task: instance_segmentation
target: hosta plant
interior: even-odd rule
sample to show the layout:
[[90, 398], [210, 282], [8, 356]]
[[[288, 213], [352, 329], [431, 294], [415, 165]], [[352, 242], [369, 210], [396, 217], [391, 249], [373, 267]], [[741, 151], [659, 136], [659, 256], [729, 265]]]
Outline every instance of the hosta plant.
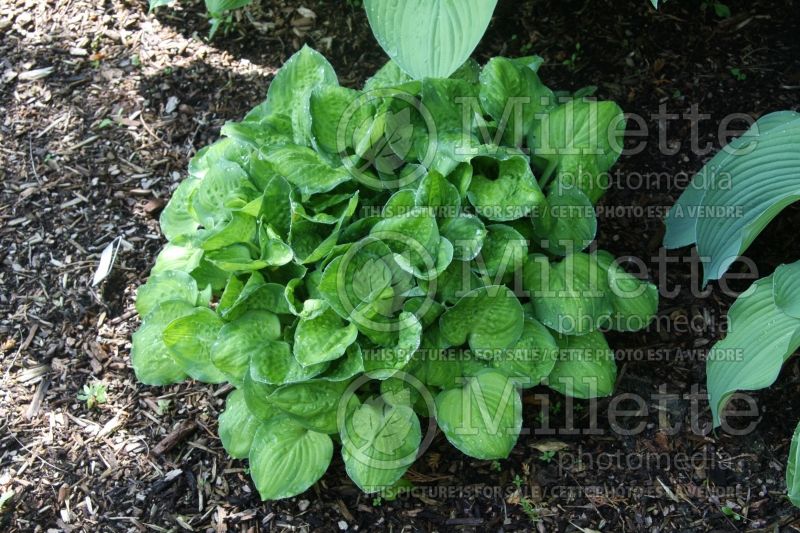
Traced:
[[[713, 157], [695, 177], [668, 214], [664, 244], [668, 249], [695, 245], [704, 259], [704, 282], [721, 278], [732, 264], [741, 256], [773, 218], [789, 205], [800, 200], [800, 112], [780, 111], [764, 115], [746, 132]], [[712, 347], [706, 365], [708, 392], [714, 427], [720, 426], [724, 407], [737, 390], [756, 390], [765, 388], [774, 383], [784, 362], [800, 348], [800, 262], [779, 266], [772, 275], [758, 280], [730, 306], [728, 335]], [[800, 424], [793, 437], [786, 473], [789, 499], [800, 507], [800, 472], [797, 468], [800, 458]]]
[[230, 456], [249, 459], [251, 477], [264, 500], [301, 494], [324, 474], [335, 453], [341, 454], [348, 475], [365, 492], [378, 492], [397, 483], [440, 428], [454, 447], [475, 458], [507, 458], [522, 428], [520, 390], [544, 383], [561, 392], [585, 399], [612, 393], [617, 369], [602, 329], [633, 330], [645, 326], [657, 309], [656, 287], [626, 272], [609, 253], [591, 248], [597, 226], [593, 206], [604, 191], [606, 172], [618, 158], [625, 119], [616, 104], [550, 91], [536, 74], [541, 58], [494, 58], [481, 68], [471, 59], [448, 78], [411, 79], [391, 60], [359, 90], [339, 86], [333, 68], [320, 54], [306, 47], [289, 59], [270, 84], [266, 100], [238, 122], [224, 125], [221, 140], [198, 152], [162, 214], [161, 227], [167, 241], [135, 303], [143, 323], [133, 337], [132, 364], [140, 382], [159, 386], [189, 379], [233, 385], [219, 420], [219, 435]]

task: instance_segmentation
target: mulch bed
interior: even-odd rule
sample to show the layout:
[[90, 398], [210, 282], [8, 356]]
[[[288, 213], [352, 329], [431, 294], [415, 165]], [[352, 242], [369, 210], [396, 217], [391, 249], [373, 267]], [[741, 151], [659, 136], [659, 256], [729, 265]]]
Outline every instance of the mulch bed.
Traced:
[[[608, 400], [599, 401], [598, 435], [523, 435], [508, 461], [475, 461], [456, 452], [440, 434], [408, 475], [419, 490], [388, 503], [364, 496], [347, 478], [340, 458], [308, 493], [286, 501], [261, 503], [241, 462], [227, 458], [216, 436], [216, 418], [228, 390], [194, 383], [156, 389], [137, 384], [129, 365], [130, 333], [139, 325], [131, 303], [162, 242], [156, 219], [194, 152], [216, 139], [225, 120], [237, 119], [264, 97], [271, 75], [306, 41], [330, 57], [344, 85], [358, 86], [385, 60], [360, 9], [343, 0], [263, 1], [237, 15], [230, 32], [208, 43], [202, 5], [191, 1], [150, 15], [144, 2], [68, 0], [7, 0], [0, 5], [0, 413], [0, 496], [13, 494], [0, 511], [0, 531], [109, 531], [414, 530], [663, 531], [800, 530], [798, 512], [786, 501], [783, 474], [800, 386], [800, 365], [791, 361], [774, 387], [756, 394], [761, 417], [757, 430], [741, 437], [692, 430], [686, 423], [704, 383], [703, 354], [720, 335], [732, 297], [715, 284], [705, 296], [691, 294], [689, 251], [667, 254], [680, 262], [661, 264], [656, 260], [664, 228], [660, 217], [686, 183], [667, 179], [641, 187], [622, 178], [601, 202], [599, 245], [617, 254], [644, 258], [652, 277], [683, 288], [662, 301], [659, 323], [676, 326], [609, 338], [620, 354], [618, 391], [651, 396], [661, 390], [679, 397], [650, 403], [647, 416], [622, 419], [627, 428], [644, 419], [647, 429], [632, 437], [611, 431], [605, 412]], [[476, 56], [541, 54], [546, 60], [541, 76], [549, 86], [568, 90], [597, 84], [599, 95], [647, 118], [651, 131], [647, 149], [618, 163], [619, 175], [695, 173], [710, 156], [691, 151], [689, 121], [672, 120], [663, 139], [675, 155], [660, 153], [653, 115], [663, 105], [671, 113], [688, 113], [693, 105], [711, 116], [699, 123], [699, 139], [718, 149], [717, 124], [729, 113], [761, 114], [800, 106], [800, 72], [796, 1], [726, 1], [732, 16], [723, 19], [697, 1], [670, 0], [656, 13], [647, 0], [502, 1]], [[799, 211], [789, 208], [748, 252], [764, 276], [782, 262], [797, 260]], [[537, 413], [548, 404], [555, 428], [572, 411], [578, 428], [589, 427], [590, 406], [539, 389], [527, 397], [526, 427], [538, 427]], [[117, 238], [121, 248], [110, 276], [99, 287], [90, 286], [102, 250]], [[84, 385], [104, 382], [108, 401], [92, 409], [76, 397]], [[674, 434], [659, 428], [659, 415], [684, 425]], [[644, 217], [615, 212], [615, 206], [646, 208]], [[615, 456], [642, 457], [640, 465], [614, 464]], [[642, 360], [634, 350], [663, 355], [663, 360]], [[688, 466], [675, 460], [683, 454], [703, 460]], [[700, 400], [701, 423], [710, 422], [706, 401]], [[607, 468], [597, 458], [613, 460]]]

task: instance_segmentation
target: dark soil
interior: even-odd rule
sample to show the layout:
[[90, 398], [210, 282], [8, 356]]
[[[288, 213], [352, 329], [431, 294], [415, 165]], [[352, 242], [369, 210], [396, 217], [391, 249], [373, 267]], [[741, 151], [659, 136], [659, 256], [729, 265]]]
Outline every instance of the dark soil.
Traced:
[[[408, 474], [417, 489], [391, 503], [364, 496], [348, 479], [339, 458], [312, 491], [287, 501], [261, 503], [241, 462], [227, 458], [216, 436], [216, 418], [227, 390], [194, 383], [161, 389], [138, 385], [129, 366], [130, 333], [138, 326], [131, 300], [162, 243], [156, 216], [196, 150], [215, 140], [224, 121], [238, 118], [262, 99], [274, 70], [305, 42], [329, 56], [344, 84], [358, 87], [384, 60], [361, 11], [343, 0], [265, 1], [238, 14], [229, 34], [208, 44], [202, 5], [187, 2], [148, 16], [145, 2], [68, 0], [7, 0], [0, 5], [0, 307], [0, 496], [13, 494], [0, 508], [0, 531], [109, 531], [412, 530], [667, 531], [800, 530], [800, 514], [785, 498], [784, 471], [790, 435], [796, 423], [800, 368], [793, 359], [774, 386], [756, 394], [758, 428], [742, 436], [707, 431], [710, 417], [704, 393], [704, 353], [724, 331], [724, 314], [734, 297], [716, 282], [705, 295], [692, 294], [690, 250], [666, 254], [675, 262], [658, 261], [664, 214], [691, 176], [720, 146], [717, 125], [732, 112], [756, 118], [767, 112], [800, 107], [800, 49], [796, 1], [726, 1], [732, 16], [723, 19], [697, 1], [669, 0], [657, 13], [647, 0], [501, 1], [476, 58], [540, 54], [547, 60], [540, 74], [549, 86], [567, 90], [597, 84], [599, 97], [614, 99], [627, 111], [643, 116], [650, 131], [644, 151], [620, 159], [617, 179], [601, 204], [599, 245], [617, 254], [641, 258], [663, 288], [683, 287], [673, 296], [663, 296], [657, 324], [644, 332], [609, 337], [619, 354], [619, 393], [635, 393], [647, 398], [644, 417], [629, 413], [615, 422], [629, 429], [644, 421], [644, 430], [630, 437], [612, 430], [606, 409], [612, 400], [574, 403], [539, 388], [527, 396], [526, 424], [534, 433], [522, 436], [510, 459], [496, 463], [472, 460], [456, 452], [440, 434]], [[790, 207], [748, 251], [762, 276], [798, 257], [800, 211]], [[709, 116], [698, 124], [700, 145], [710, 141], [713, 152], [699, 155], [690, 146], [691, 122], [672, 119], [663, 136], [674, 154], [662, 154], [655, 117], [661, 105], [668, 113], [687, 114], [693, 106]], [[122, 244], [111, 276], [95, 289], [90, 284], [102, 250], [117, 237]], [[103, 381], [108, 401], [90, 410], [77, 396], [83, 385]], [[537, 413], [549, 409], [552, 428], [563, 428], [570, 413], [577, 432], [543, 435]], [[700, 427], [689, 427], [693, 408], [699, 411]], [[730, 287], [741, 291], [750, 281], [734, 280]], [[683, 425], [674, 433], [662, 427], [665, 422]], [[731, 424], [741, 428], [751, 421], [741, 416]], [[597, 431], [590, 432], [592, 413], [598, 413]], [[626, 399], [620, 407], [642, 409]], [[679, 397], [659, 400], [659, 391]]]

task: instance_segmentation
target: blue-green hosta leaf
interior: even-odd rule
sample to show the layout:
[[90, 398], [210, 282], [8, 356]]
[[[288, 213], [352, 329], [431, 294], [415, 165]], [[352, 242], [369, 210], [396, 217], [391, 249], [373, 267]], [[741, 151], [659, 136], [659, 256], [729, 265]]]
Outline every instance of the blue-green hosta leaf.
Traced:
[[619, 265], [611, 254], [605, 251], [598, 251], [595, 255], [600, 266], [608, 272], [608, 280], [609, 290], [606, 294], [612, 308], [612, 314], [610, 324], [611, 329], [618, 331], [638, 331], [647, 326], [655, 316], [658, 310], [659, 295], [657, 287], [653, 284], [629, 274]]
[[763, 229], [783, 208], [800, 199], [800, 141], [800, 113], [785, 111], [768, 114], [761, 118], [741, 137], [732, 142], [715, 156], [693, 179], [687, 190], [669, 212], [666, 220], [667, 230], [664, 241], [665, 247], [674, 248], [696, 243], [701, 257], [710, 257], [710, 262], [704, 266], [704, 282], [721, 277], [738, 256], [744, 252]]
[[195, 309], [194, 305], [181, 300], [168, 300], [156, 305], [144, 318], [140, 327], [132, 336], [131, 360], [134, 371], [138, 380], [146, 385], [165, 385], [179, 382], [185, 379], [186, 375], [181, 367], [173, 358], [164, 342], [162, 334], [169, 323], [178, 318], [192, 313]]
[[522, 305], [512, 291], [504, 286], [489, 286], [472, 290], [463, 297], [450, 309], [440, 317], [439, 326], [444, 337], [452, 346], [459, 346], [468, 342], [471, 349], [477, 356], [489, 358], [497, 351], [510, 347], [520, 338], [524, 325]]
[[467, 378], [463, 386], [441, 392], [436, 399], [436, 420], [450, 442], [458, 449], [469, 456], [486, 460], [507, 458], [518, 439], [522, 423], [522, 403], [514, 381], [502, 372], [489, 368], [471, 378]]
[[798, 424], [792, 437], [786, 471], [787, 493], [790, 500], [796, 507], [800, 507], [800, 468], [798, 468], [798, 462], [800, 462], [800, 424]]
[[454, 248], [453, 258], [458, 261], [469, 261], [476, 258], [481, 251], [487, 235], [487, 230], [480, 218], [476, 216], [468, 214], [460, 214], [460, 215], [444, 220], [440, 228], [441, 235], [452, 243]]
[[789, 286], [781, 282], [776, 292], [775, 281], [781, 278], [777, 273], [759, 280], [739, 296], [728, 312], [728, 334], [724, 339], [716, 343], [710, 351], [706, 363], [707, 385], [714, 426], [720, 425], [720, 413], [732, 394], [738, 390], [758, 390], [769, 386], [775, 381], [785, 360], [800, 347], [800, 319], [789, 315], [776, 305], [776, 299], [781, 299], [783, 290]]
[[[555, 99], [552, 91], [541, 82], [535, 69], [522, 62], [501, 57], [494, 57], [486, 64], [480, 74], [480, 101], [483, 108], [496, 122], [507, 144], [520, 146], [534, 123], [537, 114], [554, 105]], [[533, 62], [534, 66], [538, 67], [537, 63]]]
[[193, 219], [189, 207], [189, 199], [192, 193], [199, 185], [201, 180], [193, 177], [189, 177], [181, 182], [174, 192], [171, 198], [160, 215], [160, 225], [162, 232], [167, 240], [171, 241], [175, 241], [181, 238], [193, 235], [199, 226], [197, 221]]
[[231, 457], [243, 459], [248, 457], [254, 437], [262, 422], [249, 411], [242, 390], [233, 390], [226, 399], [225, 410], [219, 415], [218, 420], [219, 425], [218, 432], [224, 448]]
[[514, 157], [497, 163], [497, 177], [490, 178], [482, 174], [473, 175], [469, 189], [468, 198], [478, 214], [490, 220], [497, 221], [509, 221], [524, 217], [543, 204], [545, 197], [535, 179], [528, 163], [523, 157]]
[[563, 189], [555, 186], [549, 193], [540, 217], [534, 219], [533, 226], [542, 248], [558, 255], [565, 255], [583, 250], [594, 240], [597, 229], [597, 219], [594, 208], [589, 198], [579, 188]]
[[402, 312], [396, 326], [399, 330], [397, 334], [398, 340], [396, 346], [367, 349], [364, 358], [365, 371], [371, 378], [381, 380], [388, 379], [406, 366], [420, 345], [422, 334], [422, 325], [417, 317], [413, 313]]
[[306, 382], [283, 385], [279, 387], [269, 396], [268, 401], [298, 423], [307, 428], [324, 433], [330, 434], [339, 433], [337, 414], [340, 407], [340, 402], [348, 402], [356, 399], [354, 394], [348, 397], [343, 397], [348, 386], [348, 381], [312, 380]]
[[266, 311], [250, 311], [239, 318], [227, 324], [220, 330], [217, 340], [211, 348], [211, 359], [216, 367], [223, 373], [235, 384], [241, 384], [250, 365], [251, 356], [255, 356], [266, 350], [267, 343], [279, 339], [281, 332], [279, 318], [275, 315]]
[[[605, 172], [616, 162], [622, 151], [625, 126], [624, 114], [616, 103], [609, 101], [599, 101], [583, 99], [574, 99], [553, 109], [548, 114], [536, 122], [532, 130], [532, 139], [529, 143], [535, 155], [558, 167], [566, 158], [595, 159], [595, 166], [598, 172]], [[570, 162], [570, 168], [574, 168], [575, 162]]]
[[416, 79], [431, 78], [447, 78], [465, 62], [477, 45], [487, 28], [497, 0], [464, 0], [457, 2], [450, 0], [409, 0], [401, 3], [388, 0], [366, 0], [364, 4], [370, 24], [377, 39], [384, 51], [407, 73]]
[[775, 305], [782, 311], [789, 316], [796, 318], [800, 318], [800, 262], [790, 263], [778, 266], [773, 274], [773, 290]]
[[565, 395], [583, 399], [608, 396], [613, 393], [617, 372], [614, 354], [608, 345], [602, 333], [597, 330], [584, 335], [578, 336], [557, 335], [556, 340], [559, 346], [559, 351], [556, 363], [548, 377], [548, 385], [553, 389]]
[[167, 270], [151, 275], [146, 284], [142, 286], [137, 290], [135, 306], [138, 313], [141, 317], [145, 317], [162, 302], [173, 300], [183, 301], [193, 306], [202, 304], [199, 300], [200, 294], [197, 283], [193, 277], [185, 272], [174, 270]]
[[186, 374], [199, 381], [207, 383], [220, 383], [226, 381], [226, 376], [215, 367], [210, 357], [211, 348], [224, 324], [213, 310], [206, 308], [196, 308], [192, 313], [172, 321], [163, 332], [163, 340], [173, 358]]
[[480, 274], [488, 277], [491, 283], [497, 284], [509, 280], [525, 261], [528, 253], [528, 242], [521, 234], [511, 227], [503, 224], [494, 224], [487, 226], [487, 234], [479, 256], [475, 261]]
[[343, 356], [347, 348], [356, 340], [358, 333], [356, 326], [345, 322], [333, 311], [329, 309], [313, 318], [300, 320], [295, 331], [294, 344], [294, 356], [301, 365], [307, 366], [337, 359]]
[[502, 351], [491, 360], [492, 365], [516, 380], [518, 385], [522, 388], [528, 388], [537, 385], [550, 374], [556, 362], [558, 353], [558, 346], [550, 331], [544, 326], [533, 318], [526, 318], [522, 334], [519, 340], [510, 348]]
[[287, 418], [276, 418], [261, 425], [254, 438], [249, 457], [251, 476], [260, 495], [263, 500], [274, 500], [296, 496], [311, 487], [327, 470], [333, 455], [333, 442], [328, 435], [310, 430]]
[[333, 168], [316, 152], [308, 147], [288, 145], [275, 149], [263, 157], [272, 165], [276, 172], [297, 188], [305, 199], [314, 194], [329, 192], [339, 185], [351, 180], [351, 176], [347, 169], [343, 167]]
[[607, 272], [599, 265], [595, 256], [580, 252], [569, 255], [558, 263], [550, 264], [545, 256], [534, 254], [530, 255], [523, 268], [523, 286], [530, 294], [535, 317], [546, 326], [565, 335], [583, 335], [600, 327], [612, 314], [612, 308], [607, 296], [608, 290], [608, 281]]
[[341, 430], [342, 454], [347, 472], [350, 478], [366, 493], [374, 493], [392, 486], [400, 479], [416, 458], [422, 436], [418, 417], [410, 407], [390, 405], [380, 400], [368, 401], [357, 408], [350, 414]]

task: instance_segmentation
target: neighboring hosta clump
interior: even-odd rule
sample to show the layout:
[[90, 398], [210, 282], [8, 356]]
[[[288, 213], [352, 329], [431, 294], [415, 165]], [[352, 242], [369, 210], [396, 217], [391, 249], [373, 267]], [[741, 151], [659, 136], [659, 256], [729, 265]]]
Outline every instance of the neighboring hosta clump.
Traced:
[[602, 177], [619, 156], [623, 119], [616, 104], [554, 94], [538, 78], [539, 58], [494, 59], [481, 69], [470, 60], [449, 79], [410, 80], [391, 61], [359, 91], [339, 86], [333, 69], [319, 53], [305, 47], [288, 61], [271, 83], [266, 101], [240, 121], [223, 127], [224, 139], [200, 151], [161, 216], [161, 228], [168, 241], [135, 302], [143, 323], [133, 337], [132, 364], [139, 380], [158, 386], [191, 378], [212, 383], [230, 382], [234, 387], [219, 421], [220, 438], [231, 456], [250, 459], [250, 472], [263, 499], [284, 498], [303, 492], [324, 474], [335, 452], [342, 455], [349, 476], [366, 492], [376, 492], [397, 483], [439, 426], [456, 448], [478, 459], [506, 458], [516, 441], [522, 424], [520, 389], [546, 383], [558, 391], [583, 398], [611, 394], [616, 374], [615, 360], [600, 329], [628, 331], [645, 327], [657, 309], [656, 288], [625, 272], [606, 251], [582, 251], [594, 240], [596, 225], [593, 205], [606, 187]]

